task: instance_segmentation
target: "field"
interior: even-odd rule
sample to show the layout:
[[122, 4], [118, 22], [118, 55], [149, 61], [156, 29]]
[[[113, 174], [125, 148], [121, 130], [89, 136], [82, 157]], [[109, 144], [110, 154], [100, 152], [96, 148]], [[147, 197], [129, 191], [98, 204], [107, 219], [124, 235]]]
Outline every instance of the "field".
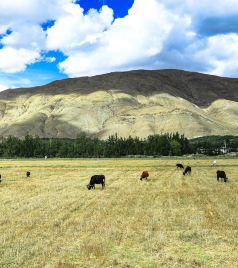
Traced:
[[[153, 268], [158, 267], [207, 267], [238, 268], [238, 159], [219, 159], [216, 167], [211, 167], [212, 159], [202, 160], [186, 159], [178, 161], [192, 166], [192, 175], [184, 177], [181, 171], [175, 169], [175, 165], [178, 160], [172, 159], [145, 159], [79, 160], [1, 160], [0, 164], [3, 181], [0, 185], [0, 267], [40, 267], [54, 268], [95, 267]], [[86, 187], [90, 177], [95, 174], [104, 174], [106, 178], [106, 189], [101, 191], [101, 186], [97, 185], [95, 190], [88, 191]], [[225, 170], [229, 178], [229, 183], [217, 182], [215, 176], [216, 169]], [[144, 170], [148, 170], [150, 174], [149, 181], [139, 181], [140, 173]], [[25, 175], [26, 170], [31, 170], [31, 178], [27, 179]]]

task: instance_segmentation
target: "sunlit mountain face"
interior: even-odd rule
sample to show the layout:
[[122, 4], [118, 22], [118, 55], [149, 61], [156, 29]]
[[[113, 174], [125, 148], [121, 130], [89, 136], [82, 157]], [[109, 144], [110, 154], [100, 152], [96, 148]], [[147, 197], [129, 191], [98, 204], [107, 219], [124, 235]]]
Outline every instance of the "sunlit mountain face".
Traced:
[[154, 134], [179, 132], [189, 138], [212, 135], [238, 135], [238, 129], [237, 117], [238, 111], [238, 79], [225, 78], [176, 70], [144, 71], [120, 72], [91, 77], [75, 78], [56, 81], [42, 87], [11, 89], [0, 93], [0, 137], [14, 136], [22, 138], [28, 134], [33, 136], [67, 138], [76, 138], [79, 133], [84, 132], [103, 139], [116, 133], [122, 137], [130, 136], [143, 138]]

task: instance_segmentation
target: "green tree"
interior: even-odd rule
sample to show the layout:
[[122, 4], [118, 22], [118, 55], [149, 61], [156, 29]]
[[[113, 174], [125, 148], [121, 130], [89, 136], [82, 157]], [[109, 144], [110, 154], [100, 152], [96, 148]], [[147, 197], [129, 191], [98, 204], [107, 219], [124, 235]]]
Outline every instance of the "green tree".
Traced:
[[181, 155], [181, 147], [182, 147], [181, 145], [177, 140], [173, 139], [170, 141], [170, 147], [172, 155]]

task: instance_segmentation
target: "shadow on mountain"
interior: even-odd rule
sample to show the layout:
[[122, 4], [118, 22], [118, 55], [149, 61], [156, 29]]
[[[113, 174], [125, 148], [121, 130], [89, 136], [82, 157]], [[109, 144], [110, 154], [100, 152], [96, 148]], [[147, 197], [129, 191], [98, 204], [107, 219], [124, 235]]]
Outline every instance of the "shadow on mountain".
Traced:
[[53, 116], [47, 117], [44, 113], [40, 113], [28, 120], [22, 123], [5, 125], [0, 127], [0, 136], [5, 137], [9, 136], [13, 136], [23, 138], [27, 135], [38, 136], [41, 138], [49, 138], [53, 137], [58, 138], [76, 138], [79, 133], [83, 132], [83, 130], [67, 122], [60, 120], [60, 116]]

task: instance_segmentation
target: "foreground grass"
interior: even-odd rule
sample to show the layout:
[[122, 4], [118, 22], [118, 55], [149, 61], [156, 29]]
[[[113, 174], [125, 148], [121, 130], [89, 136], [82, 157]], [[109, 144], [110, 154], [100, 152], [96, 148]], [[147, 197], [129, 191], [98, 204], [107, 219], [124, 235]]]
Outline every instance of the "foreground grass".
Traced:
[[[0, 161], [3, 182], [0, 186], [0, 267], [51, 267], [55, 268], [92, 267], [151, 267], [238, 267], [238, 159], [219, 159], [217, 167], [210, 167], [211, 160], [181, 160], [185, 164], [189, 164], [193, 167], [192, 176], [182, 177], [182, 172], [175, 169], [176, 160], [125, 160], [121, 159], [113, 160], [100, 160], [78, 160]], [[95, 174], [106, 174], [106, 189], [102, 191], [99, 185], [96, 190], [87, 191], [86, 186], [90, 177]], [[225, 171], [230, 179], [229, 183], [216, 183], [215, 172], [219, 167]], [[150, 172], [149, 182], [139, 181], [140, 174], [145, 168]], [[25, 179], [25, 170], [30, 170], [32, 174], [31, 179]]]

